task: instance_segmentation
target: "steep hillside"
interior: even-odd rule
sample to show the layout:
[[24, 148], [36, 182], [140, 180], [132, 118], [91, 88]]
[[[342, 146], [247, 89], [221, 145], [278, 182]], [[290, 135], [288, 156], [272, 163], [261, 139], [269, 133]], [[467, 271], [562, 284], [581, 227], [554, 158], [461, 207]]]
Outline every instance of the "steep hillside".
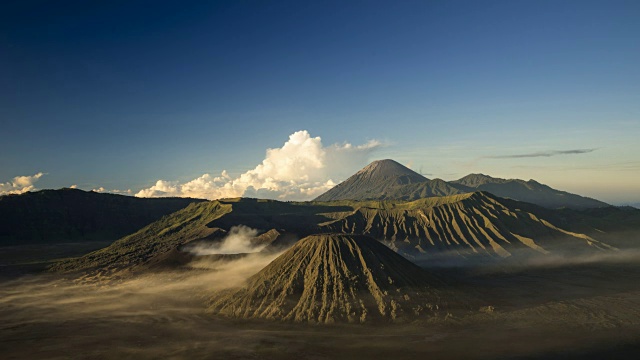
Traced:
[[163, 255], [190, 241], [216, 236], [220, 229], [208, 226], [211, 221], [228, 213], [232, 210], [230, 205], [214, 201], [208, 202], [193, 203], [181, 210], [164, 217], [132, 234], [124, 237], [107, 247], [78, 258], [65, 260], [54, 265], [51, 270], [60, 272], [99, 269], [103, 271], [114, 271], [139, 266], [144, 264], [154, 257]]
[[322, 234], [304, 238], [258, 273], [249, 279], [244, 288], [215, 296], [211, 299], [210, 311], [229, 316], [244, 318], [260, 318], [313, 323], [392, 321], [407, 317], [444, 315], [448, 309], [448, 300], [467, 305], [460, 293], [453, 296], [439, 289], [443, 285], [442, 281], [408, 261], [372, 238], [360, 235]]
[[508, 257], [514, 254], [546, 254], [552, 251], [570, 251], [574, 252], [611, 249], [611, 246], [585, 234], [576, 233], [556, 226], [547, 220], [536, 215], [538, 211], [544, 213], [548, 211], [523, 202], [529, 212], [519, 208], [517, 202], [507, 202], [486, 192], [476, 192], [467, 194], [438, 198], [428, 198], [405, 203], [397, 203], [392, 207], [380, 207], [362, 206], [349, 213], [336, 213], [334, 220], [321, 224], [321, 229], [325, 231], [363, 234], [389, 243], [390, 247], [409, 257], [419, 257], [425, 255], [448, 253], [466, 257], [478, 255], [493, 257]]
[[76, 189], [61, 189], [59, 190], [45, 190], [17, 195], [0, 196], [0, 245], [13, 245], [38, 243], [49, 244], [64, 242], [114, 240], [131, 233], [169, 214], [181, 209], [194, 202], [200, 202], [205, 200], [182, 198], [163, 198], [151, 199], [84, 191]]

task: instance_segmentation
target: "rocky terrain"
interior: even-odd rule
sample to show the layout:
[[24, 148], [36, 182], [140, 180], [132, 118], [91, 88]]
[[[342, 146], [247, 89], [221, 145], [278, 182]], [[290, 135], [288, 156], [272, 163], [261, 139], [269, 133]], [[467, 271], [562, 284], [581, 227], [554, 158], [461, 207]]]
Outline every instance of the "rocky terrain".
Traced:
[[301, 240], [255, 275], [248, 279], [244, 288], [213, 297], [209, 308], [210, 312], [241, 318], [259, 318], [325, 324], [340, 322], [357, 323], [404, 320], [409, 321], [425, 317], [447, 317], [455, 306], [457, 311], [472, 302], [467, 300], [469, 296], [446, 289], [445, 281], [420, 268], [372, 238], [360, 235], [323, 234], [309, 236]]

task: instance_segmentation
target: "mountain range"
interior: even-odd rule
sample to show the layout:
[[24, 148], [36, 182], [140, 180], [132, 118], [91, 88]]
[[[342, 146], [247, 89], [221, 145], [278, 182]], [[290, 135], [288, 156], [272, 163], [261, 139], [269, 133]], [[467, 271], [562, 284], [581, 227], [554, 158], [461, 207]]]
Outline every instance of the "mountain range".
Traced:
[[[61, 272], [105, 268], [144, 268], [154, 264], [188, 262], [192, 256], [181, 250], [186, 245], [201, 242], [219, 243], [235, 226], [242, 225], [255, 229], [266, 251], [289, 247], [296, 239], [319, 233], [335, 233], [365, 235], [382, 242], [395, 251], [414, 261], [445, 255], [460, 259], [479, 258], [495, 259], [563, 252], [575, 253], [610, 250], [629, 247], [640, 226], [640, 211], [630, 207], [624, 208], [612, 207], [598, 201], [558, 191], [533, 181], [495, 179], [484, 175], [470, 175], [456, 181], [429, 180], [392, 160], [380, 160], [372, 163], [312, 202], [287, 202], [242, 198], [211, 201], [175, 198], [144, 199], [70, 189], [48, 190], [25, 194], [0, 197], [0, 238], [3, 244], [119, 239], [110, 246], [78, 258], [61, 262], [53, 267]], [[555, 209], [513, 199], [533, 197], [547, 204], [561, 200], [577, 206]], [[494, 195], [500, 191], [514, 195], [509, 198]], [[493, 192], [474, 189], [492, 188]], [[599, 205], [584, 208], [586, 204]]]
[[553, 210], [522, 202], [497, 197], [487, 192], [475, 192], [466, 194], [421, 199], [409, 202], [387, 201], [282, 202], [278, 201], [242, 198], [194, 203], [139, 230], [117, 241], [110, 246], [79, 258], [66, 260], [56, 264], [52, 270], [67, 272], [94, 270], [112, 272], [123, 270], [147, 269], [150, 265], [165, 261], [176, 263], [176, 255], [182, 259], [178, 263], [188, 262], [187, 256], [181, 249], [193, 242], [220, 242], [237, 224], [257, 229], [262, 242], [270, 245], [265, 250], [290, 246], [292, 240], [319, 233], [335, 233], [365, 235], [381, 242], [405, 257], [418, 262], [443, 257], [456, 259], [463, 262], [472, 259], [495, 260], [550, 254], [566, 255], [593, 254], [634, 246], [631, 235], [640, 233], [640, 210], [621, 210], [615, 207], [587, 210]]
[[81, 279], [91, 281], [121, 277], [152, 271], [190, 270], [194, 260], [234, 261], [250, 255], [243, 253], [201, 253], [193, 249], [216, 248], [245, 228], [246, 243], [261, 255], [278, 257], [241, 286], [212, 294], [207, 311], [230, 317], [271, 319], [315, 323], [352, 322], [384, 322], [425, 317], [430, 319], [447, 318], [452, 314], [477, 309], [483, 303], [471, 293], [455, 293], [454, 280], [441, 275], [439, 266], [472, 266], [478, 264], [518, 264], [529, 259], [574, 257], [584, 255], [590, 258], [638, 247], [635, 240], [640, 236], [640, 210], [630, 207], [613, 207], [599, 201], [560, 191], [534, 181], [496, 179], [485, 175], [473, 174], [456, 181], [430, 180], [390, 159], [372, 163], [313, 201], [293, 202], [245, 198], [206, 200], [173, 198], [143, 199], [69, 189], [54, 190], [0, 197], [0, 239], [4, 243], [45, 243], [120, 238], [108, 246], [76, 258], [61, 259], [49, 267], [51, 272], [81, 274]]
[[468, 193], [476, 191], [486, 191], [498, 196], [531, 203], [550, 208], [560, 208], [564, 207], [578, 209], [605, 207], [609, 205], [597, 200], [554, 189], [533, 180], [526, 181], [517, 179], [500, 179], [481, 174], [470, 174], [458, 180], [448, 182], [440, 179], [431, 180], [392, 160], [388, 159], [373, 162], [355, 174], [328, 191], [313, 200], [318, 201], [351, 200], [403, 200], [407, 201], [434, 196], [444, 196]]
[[[170, 198], [139, 198], [64, 188], [59, 190], [45, 190], [17, 195], [0, 196], [0, 245], [89, 241], [110, 241], [132, 233], [148, 224], [185, 207], [190, 203], [207, 201], [200, 199]], [[349, 178], [315, 199], [316, 203], [343, 200], [363, 201], [368, 200], [410, 201], [424, 198], [467, 194], [479, 191], [485, 191], [503, 198], [527, 202], [549, 208], [589, 209], [610, 207], [604, 202], [554, 189], [533, 180], [526, 181], [514, 179], [508, 180], [495, 178], [480, 174], [472, 174], [455, 181], [448, 182], [440, 179], [429, 179], [392, 160], [381, 160], [373, 162]]]

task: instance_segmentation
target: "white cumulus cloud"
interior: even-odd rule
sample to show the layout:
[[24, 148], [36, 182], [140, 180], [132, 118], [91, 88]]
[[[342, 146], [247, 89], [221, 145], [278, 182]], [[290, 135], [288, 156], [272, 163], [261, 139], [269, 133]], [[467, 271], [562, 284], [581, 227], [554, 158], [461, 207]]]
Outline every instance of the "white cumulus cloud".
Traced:
[[[129, 189], [125, 190], [113, 189], [108, 189], [101, 186], [102, 187], [94, 188], [91, 190], [94, 192], [103, 193], [107, 193], [125, 195], [131, 195], [133, 190]], [[77, 188], [77, 186], [72, 184], [71, 188]]]
[[292, 133], [281, 148], [267, 149], [265, 159], [253, 169], [232, 178], [225, 170], [218, 176], [204, 175], [185, 183], [175, 181], [159, 180], [152, 186], [137, 193], [137, 197], [162, 197], [173, 196], [215, 199], [241, 196], [287, 200], [305, 200], [312, 199], [336, 185], [336, 181], [346, 177], [366, 164], [371, 152], [383, 145], [379, 141], [373, 140], [357, 146], [347, 143], [324, 146], [320, 137], [311, 137], [307, 130]]
[[14, 177], [12, 181], [0, 183], [0, 195], [17, 194], [21, 194], [26, 192], [35, 190], [34, 183], [38, 181], [45, 173], [40, 172], [36, 174], [31, 176], [18, 176]]

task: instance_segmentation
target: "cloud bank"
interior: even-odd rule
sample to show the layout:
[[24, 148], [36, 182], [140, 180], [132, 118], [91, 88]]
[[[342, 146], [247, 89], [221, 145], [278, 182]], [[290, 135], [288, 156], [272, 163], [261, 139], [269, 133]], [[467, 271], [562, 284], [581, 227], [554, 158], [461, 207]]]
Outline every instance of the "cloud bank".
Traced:
[[347, 143], [324, 146], [320, 137], [313, 137], [305, 130], [292, 133], [281, 148], [267, 149], [265, 159], [253, 169], [233, 178], [224, 170], [218, 177], [205, 174], [184, 184], [176, 181], [158, 180], [154, 185], [135, 194], [138, 197], [166, 197], [170, 196], [215, 199], [241, 196], [287, 200], [307, 200], [315, 197], [336, 185], [335, 181], [347, 176], [367, 163], [371, 153], [382, 145], [379, 141], [373, 140], [357, 146]]
[[561, 150], [556, 150], [539, 152], [522, 154], [510, 155], [504, 155], [488, 156], [485, 158], [494, 159], [500, 159], [523, 158], [546, 157], [550, 157], [560, 155], [580, 154], [589, 153], [598, 149], [592, 148], [590, 149], [583, 149]]
[[17, 194], [21, 194], [26, 192], [36, 190], [34, 183], [38, 181], [45, 173], [40, 172], [36, 174], [31, 176], [18, 176], [14, 177], [12, 181], [4, 183], [0, 183], [0, 195]]

